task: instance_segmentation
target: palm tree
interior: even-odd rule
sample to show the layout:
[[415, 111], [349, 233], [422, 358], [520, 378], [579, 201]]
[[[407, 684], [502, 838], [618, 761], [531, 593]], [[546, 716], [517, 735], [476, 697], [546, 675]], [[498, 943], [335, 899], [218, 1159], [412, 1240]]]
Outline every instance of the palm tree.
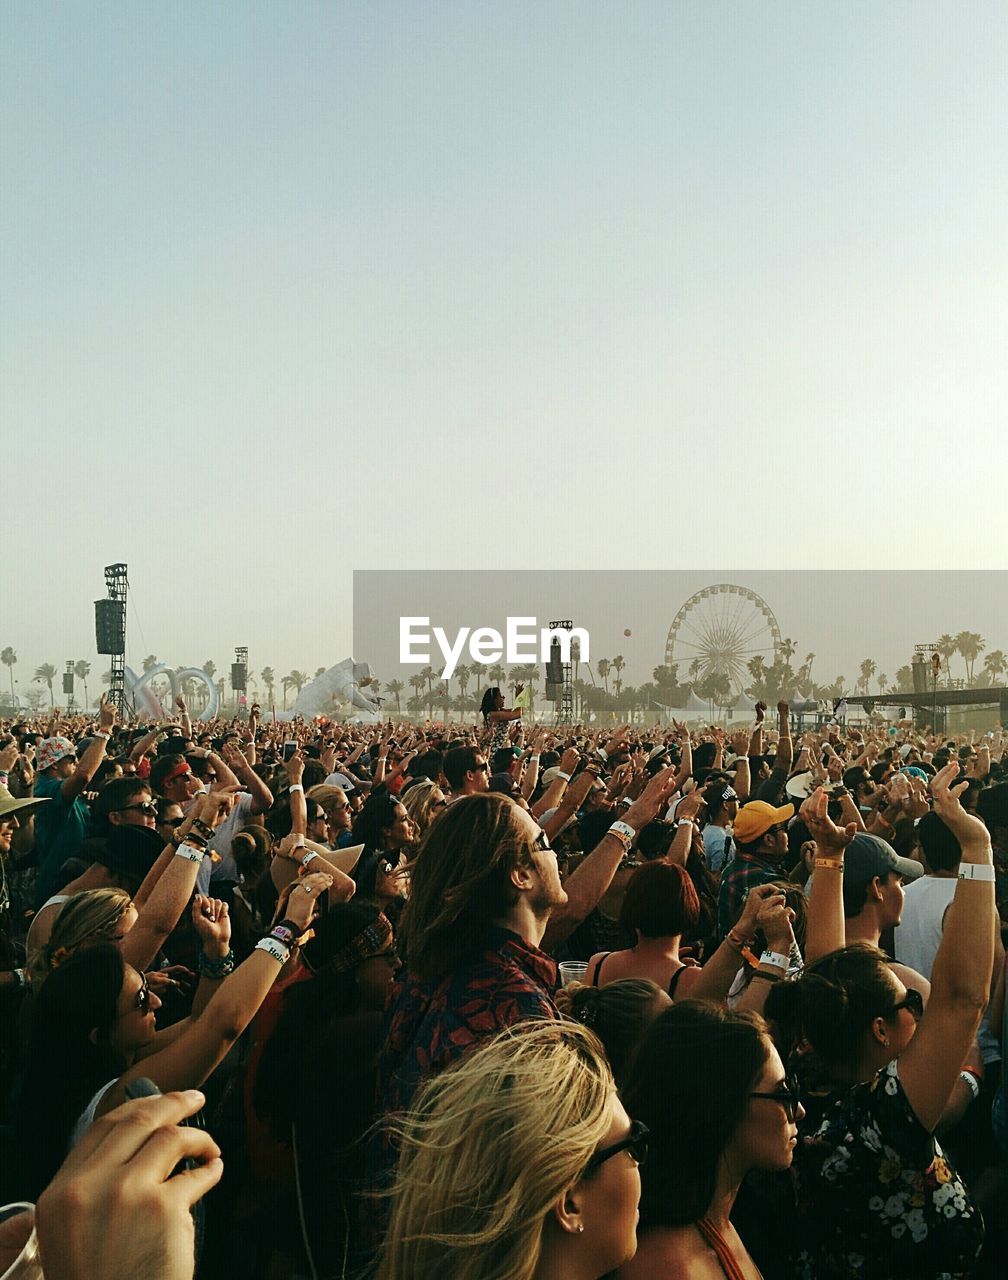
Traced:
[[860, 673], [859, 686], [866, 695], [868, 693], [869, 681], [877, 669], [877, 665], [871, 658], [867, 658], [860, 663]]
[[460, 695], [465, 698], [467, 691], [468, 685], [473, 673], [473, 669], [468, 665], [464, 663], [459, 663], [456, 668], [455, 673], [455, 678], [459, 688]]
[[973, 687], [973, 670], [976, 659], [986, 646], [986, 642], [979, 633], [964, 631], [958, 634], [955, 639], [956, 649], [963, 658], [966, 668], [968, 686]]
[[53, 681], [57, 673], [56, 667], [52, 664], [48, 663], [44, 663], [36, 669], [34, 680], [46, 683], [49, 692], [51, 707], [54, 707]]
[[17, 656], [12, 647], [6, 646], [0, 654], [0, 661], [9, 668], [11, 696], [11, 704], [14, 705], [15, 696], [14, 693], [13, 668], [17, 661]]
[[212, 680], [216, 672], [216, 666], [212, 660], [208, 660], [203, 664], [202, 671]]
[[949, 662], [951, 657], [956, 651], [956, 639], [947, 633], [945, 633], [939, 637], [936, 646], [937, 651], [944, 660], [946, 673], [946, 680], [949, 685], [951, 681]]
[[888, 683], [888, 677], [885, 673], [878, 675], [878, 690], [880, 695], [884, 695], [886, 691]]
[[308, 674], [295, 668], [289, 674], [291, 682], [299, 695], [304, 686], [309, 680]]
[[282, 677], [281, 681], [283, 692], [283, 709], [286, 710], [287, 706], [287, 695], [290, 688], [294, 683], [291, 675], [286, 675]]
[[903, 665], [897, 671], [895, 677], [895, 691], [900, 692], [913, 692], [914, 688], [913, 681], [913, 671], [911, 665]]
[[610, 663], [608, 659], [604, 658], [600, 658], [596, 665], [596, 669], [601, 679], [603, 680], [606, 693], [608, 693], [608, 676], [610, 668]]
[[403, 683], [397, 679], [393, 679], [388, 682], [386, 686], [386, 691], [395, 698], [397, 716], [401, 714], [401, 700], [400, 696], [403, 691], [404, 687]]
[[150, 671], [154, 666], [158, 665], [158, 659], [155, 655], [151, 654], [143, 659], [142, 666], [143, 673]]
[[797, 646], [795, 642], [790, 638], [785, 638], [780, 645], [780, 655], [785, 664], [789, 664], [791, 658], [796, 650]]
[[997, 649], [987, 653], [984, 660], [983, 670], [990, 684], [995, 684], [998, 677], [1004, 675], [1008, 669], [1008, 660], [1003, 650]]
[[497, 663], [488, 668], [487, 673], [487, 678], [488, 682], [491, 687], [499, 687], [505, 685], [506, 676], [506, 672], [503, 664]]
[[618, 701], [622, 686], [621, 673], [625, 666], [625, 660], [622, 655], [617, 654], [612, 660], [610, 665], [615, 674], [614, 681], [614, 685], [615, 695]]
[[419, 672], [409, 677], [408, 682], [411, 688], [415, 691], [413, 696], [407, 702], [407, 711], [411, 714], [418, 714], [410, 710], [411, 704], [416, 704], [418, 708], [422, 708], [421, 690], [423, 689], [425, 682], [424, 676]]
[[274, 703], [274, 696], [275, 674], [272, 667], [267, 666], [261, 670], [260, 677], [267, 690], [268, 697], [271, 705]]
[[85, 709], [88, 705], [87, 679], [91, 669], [91, 664], [84, 660], [79, 660], [75, 663], [74, 670], [75, 677], [83, 682], [84, 686], [84, 703]]
[[581, 659], [580, 641], [578, 637], [572, 637], [570, 648], [570, 660], [573, 667], [573, 681], [579, 680], [579, 670]]

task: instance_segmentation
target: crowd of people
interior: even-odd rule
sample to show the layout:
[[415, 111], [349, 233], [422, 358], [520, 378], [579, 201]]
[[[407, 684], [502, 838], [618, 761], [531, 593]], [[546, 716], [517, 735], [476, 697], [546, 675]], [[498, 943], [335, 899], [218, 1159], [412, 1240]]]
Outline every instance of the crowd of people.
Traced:
[[327, 721], [191, 720], [183, 699], [162, 723], [127, 726], [104, 700], [96, 717], [36, 717], [0, 725], [0, 1083], [4, 1101], [0, 1275], [49, 1279], [239, 1277], [255, 1280], [672, 1280], [952, 1280], [1004, 1272], [1008, 1110], [1003, 923], [1008, 920], [1008, 738], [827, 724], [796, 735], [787, 703], [756, 706], [747, 727], [530, 725], [492, 689], [476, 725], [346, 724]]

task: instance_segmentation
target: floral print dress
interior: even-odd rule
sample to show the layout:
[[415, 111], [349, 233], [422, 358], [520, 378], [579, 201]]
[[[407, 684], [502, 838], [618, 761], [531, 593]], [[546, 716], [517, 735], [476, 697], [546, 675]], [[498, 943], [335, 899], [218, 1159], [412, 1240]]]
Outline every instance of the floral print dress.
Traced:
[[793, 1169], [798, 1207], [796, 1277], [801, 1280], [956, 1280], [970, 1274], [983, 1243], [984, 1228], [980, 1213], [934, 1136], [919, 1123], [899, 1080], [894, 1061], [869, 1082], [806, 1102], [813, 1123], [804, 1122]]

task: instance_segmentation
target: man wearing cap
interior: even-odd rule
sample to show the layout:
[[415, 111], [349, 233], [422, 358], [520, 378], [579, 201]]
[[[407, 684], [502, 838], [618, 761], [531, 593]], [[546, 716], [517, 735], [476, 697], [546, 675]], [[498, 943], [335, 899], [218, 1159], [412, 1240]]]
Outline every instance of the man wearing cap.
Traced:
[[726, 851], [731, 827], [738, 812], [738, 797], [734, 788], [728, 781], [719, 780], [708, 784], [704, 796], [708, 819], [702, 831], [705, 858], [709, 870], [717, 874], [723, 870], [726, 862]]
[[863, 942], [878, 946], [883, 933], [900, 925], [904, 903], [903, 882], [918, 880], [925, 868], [918, 862], [898, 855], [887, 841], [876, 835], [860, 831], [846, 848], [844, 864], [843, 892], [846, 938], [848, 944]]
[[66, 860], [79, 854], [87, 834], [90, 813], [82, 797], [103, 759], [116, 719], [116, 707], [102, 696], [99, 714], [99, 730], [94, 735], [78, 763], [74, 744], [67, 737], [55, 736], [43, 740], [37, 748], [35, 798], [52, 800], [36, 816], [36, 847], [37, 871], [35, 901], [36, 907], [47, 900], [59, 870]]
[[787, 824], [795, 813], [794, 804], [775, 807], [763, 801], [752, 801], [739, 810], [734, 823], [735, 856], [725, 869], [720, 886], [718, 908], [718, 936], [723, 939], [739, 917], [748, 891], [754, 886], [779, 880], [785, 876], [785, 863], [788, 855]]

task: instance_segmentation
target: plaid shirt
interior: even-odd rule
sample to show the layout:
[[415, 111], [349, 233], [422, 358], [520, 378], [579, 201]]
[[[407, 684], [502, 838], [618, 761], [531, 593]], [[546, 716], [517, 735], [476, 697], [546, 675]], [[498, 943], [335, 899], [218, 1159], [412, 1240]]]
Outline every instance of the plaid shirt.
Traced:
[[780, 865], [736, 849], [735, 856], [722, 873], [718, 903], [718, 936], [722, 940], [740, 916], [746, 895], [752, 887], [786, 878], [784, 868]]
[[422, 982], [405, 968], [396, 980], [386, 1015], [386, 1044], [379, 1063], [379, 1097], [384, 1113], [408, 1110], [418, 1086], [429, 1076], [440, 1072], [473, 1047], [511, 1025], [530, 1018], [559, 1018], [553, 998], [557, 983], [557, 968], [554, 959], [511, 932], [497, 927], [482, 954], [469, 965], [436, 981]]

